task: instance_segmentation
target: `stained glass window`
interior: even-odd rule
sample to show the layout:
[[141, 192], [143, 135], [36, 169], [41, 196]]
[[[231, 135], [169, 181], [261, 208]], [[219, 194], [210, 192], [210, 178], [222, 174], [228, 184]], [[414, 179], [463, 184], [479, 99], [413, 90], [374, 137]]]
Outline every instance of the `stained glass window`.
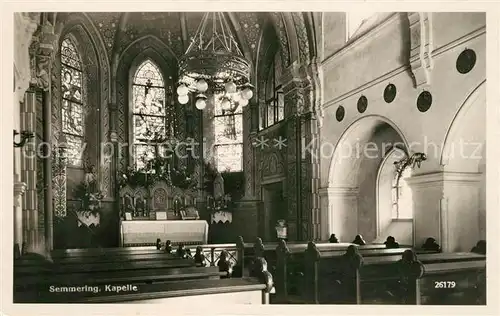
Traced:
[[284, 98], [281, 87], [279, 84], [279, 78], [281, 77], [282, 67], [279, 50], [275, 56], [270, 66], [265, 85], [265, 104], [260, 107], [259, 112], [260, 117], [259, 120], [261, 129], [274, 125], [284, 119]]
[[69, 165], [78, 166], [82, 166], [82, 156], [84, 147], [85, 123], [85, 107], [83, 101], [83, 76], [81, 59], [75, 46], [71, 39], [67, 38], [61, 43], [61, 81], [62, 103], [62, 131], [65, 135], [66, 139], [68, 162]]
[[243, 148], [243, 126], [242, 107], [234, 105], [233, 103], [229, 109], [223, 109], [222, 104], [222, 94], [216, 94], [214, 97], [215, 110], [214, 123], [215, 145], [215, 153], [217, 168], [219, 172], [236, 172], [242, 170]]
[[132, 92], [134, 151], [134, 162], [137, 169], [144, 168], [144, 157], [147, 160], [154, 158], [156, 148], [153, 143], [162, 143], [175, 135], [175, 111], [172, 103], [167, 104], [167, 94], [170, 95], [171, 91], [167, 89], [162, 75], [160, 69], [150, 60], [146, 60], [138, 67], [133, 79]]

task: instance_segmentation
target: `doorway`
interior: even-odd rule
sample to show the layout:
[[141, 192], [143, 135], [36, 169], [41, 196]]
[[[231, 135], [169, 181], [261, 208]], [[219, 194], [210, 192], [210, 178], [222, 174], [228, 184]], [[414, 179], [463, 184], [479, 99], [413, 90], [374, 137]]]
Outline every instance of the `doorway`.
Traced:
[[263, 214], [261, 223], [259, 225], [261, 229], [261, 236], [266, 241], [277, 241], [277, 236], [275, 228], [278, 220], [283, 219], [287, 220], [287, 214], [284, 202], [284, 196], [283, 181], [271, 183], [263, 186], [262, 194], [263, 204]]

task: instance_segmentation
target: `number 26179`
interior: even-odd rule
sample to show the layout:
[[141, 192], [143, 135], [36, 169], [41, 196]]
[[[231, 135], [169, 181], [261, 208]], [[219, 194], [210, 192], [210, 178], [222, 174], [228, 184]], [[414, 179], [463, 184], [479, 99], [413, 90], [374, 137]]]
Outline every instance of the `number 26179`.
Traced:
[[455, 281], [435, 281], [434, 284], [435, 288], [438, 289], [449, 289], [457, 287]]

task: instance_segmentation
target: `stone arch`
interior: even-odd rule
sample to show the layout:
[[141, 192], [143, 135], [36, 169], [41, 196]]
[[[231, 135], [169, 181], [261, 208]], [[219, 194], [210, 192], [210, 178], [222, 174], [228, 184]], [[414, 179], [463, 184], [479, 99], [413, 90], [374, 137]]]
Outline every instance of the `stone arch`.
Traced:
[[352, 123], [344, 132], [330, 154], [324, 151], [326, 144], [322, 144], [321, 155], [332, 155], [329, 173], [329, 182], [327, 190], [328, 202], [327, 210], [323, 207], [322, 223], [326, 223], [329, 228], [323, 227], [322, 232], [323, 238], [334, 232], [342, 241], [350, 242], [358, 232], [363, 235], [367, 241], [373, 241], [377, 236], [376, 193], [377, 177], [380, 165], [387, 154], [394, 147], [399, 148], [407, 153], [408, 144], [401, 130], [390, 120], [381, 116], [374, 115], [361, 118]]
[[486, 113], [486, 81], [482, 81], [471, 93], [457, 111], [447, 130], [444, 141], [440, 159], [440, 163], [445, 170], [467, 172], [478, 172], [479, 165], [482, 159], [481, 154], [484, 149], [477, 146], [484, 144], [486, 136], [486, 130], [482, 124], [477, 124], [477, 122], [484, 121]]
[[[457, 179], [444, 182], [443, 195], [448, 202], [447, 211], [447, 229], [443, 234], [447, 236], [447, 248], [457, 252], [467, 250], [474, 245], [477, 240], [470, 240], [475, 238], [480, 239], [486, 239], [486, 129], [484, 125], [479, 123], [485, 121], [486, 111], [486, 81], [483, 81], [474, 89], [457, 111], [446, 133], [440, 162], [445, 175], [454, 175]], [[472, 225], [475, 221], [478, 225]]]

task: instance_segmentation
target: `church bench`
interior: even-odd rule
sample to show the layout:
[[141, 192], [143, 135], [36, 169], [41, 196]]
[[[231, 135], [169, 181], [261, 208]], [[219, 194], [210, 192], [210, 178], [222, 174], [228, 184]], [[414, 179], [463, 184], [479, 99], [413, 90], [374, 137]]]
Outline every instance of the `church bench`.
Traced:
[[[99, 263], [114, 262], [129, 261], [133, 261], [137, 262], [142, 261], [150, 261], [173, 260], [180, 258], [174, 253], [157, 252], [159, 253], [141, 254], [133, 254], [111, 255], [104, 255], [92, 257], [80, 257], [58, 258], [52, 260], [53, 264], [61, 265], [76, 264]], [[32, 266], [37, 264], [37, 260], [26, 260], [22, 259], [16, 261], [16, 266], [20, 267], [23, 266]]]
[[[269, 304], [269, 294], [273, 287], [272, 275], [267, 270], [267, 263], [262, 258], [256, 278], [217, 279], [217, 267], [200, 268], [210, 272], [204, 276], [211, 274], [216, 278], [183, 279], [174, 281], [166, 279], [160, 282], [140, 284], [134, 284], [129, 282], [122, 284], [102, 284], [103, 280], [96, 281], [100, 284], [92, 284], [88, 282], [82, 283], [76, 287], [58, 285], [53, 288], [45, 288], [35, 291], [17, 291], [13, 300], [17, 303], [32, 303], [36, 302], [51, 303], [114, 303], [121, 302], [144, 303], [172, 303], [179, 302], [190, 303], [194, 301], [198, 304], [204, 302], [212, 304], [217, 302], [225, 304], [231, 303], [262, 304]], [[196, 275], [196, 271], [191, 271], [190, 276]]]
[[[269, 304], [269, 289], [265, 283], [255, 278], [238, 278], [236, 279], [204, 280], [193, 280], [169, 282], [136, 286], [129, 285], [120, 292], [116, 293], [117, 288], [110, 286], [89, 286], [85, 288], [88, 292], [44, 293], [35, 297], [31, 296], [19, 297], [14, 301], [17, 303], [33, 303], [37, 302], [50, 303], [130, 303], [137, 304], [144, 303], [175, 304], [171, 306], [183, 306], [188, 309], [194, 303], [200, 306], [208, 304]], [[97, 293], [92, 292], [94, 289]]]
[[133, 270], [87, 273], [82, 272], [80, 273], [67, 274], [62, 277], [58, 274], [32, 275], [19, 276], [14, 279], [15, 289], [22, 292], [29, 291], [45, 291], [52, 286], [60, 287], [65, 286], [94, 285], [101, 285], [112, 284], [116, 285], [125, 284], [133, 284], [138, 285], [147, 284], [177, 280], [204, 279], [217, 279], [227, 274], [219, 272], [218, 267], [189, 267], [185, 268], [169, 268], [146, 270]]
[[171, 268], [190, 267], [195, 266], [194, 260], [190, 259], [174, 258], [176, 259], [164, 260], [166, 259], [143, 261], [121, 261], [97, 263], [88, 263], [79, 265], [71, 264], [52, 264], [47, 270], [47, 267], [27, 266], [14, 267], [14, 274], [36, 274], [44, 272], [62, 274], [82, 272], [114, 271], [129, 270], [154, 269], [163, 268]]
[[486, 260], [480, 260], [478, 261], [468, 261], [456, 262], [434, 263], [425, 265], [425, 272], [423, 277], [417, 281], [418, 291], [416, 300], [418, 304], [427, 305], [477, 305], [486, 305]]
[[[384, 295], [391, 293], [391, 288], [398, 279], [395, 264], [402, 257], [395, 255], [383, 256], [373, 256], [364, 258], [364, 263], [361, 269], [357, 272], [356, 287], [356, 298], [351, 297], [347, 299], [354, 299], [359, 303], [373, 301], [380, 303], [380, 300], [386, 301], [391, 299], [390, 295]], [[336, 256], [325, 257], [321, 257], [309, 256], [309, 262], [305, 266], [304, 280], [306, 292], [310, 294], [309, 301], [317, 302], [338, 303], [337, 299], [341, 298], [346, 285], [339, 283], [339, 270], [341, 266], [340, 257]], [[430, 275], [433, 267], [441, 267], [439, 271], [445, 274], [455, 273], [452, 267], [463, 267], [458, 269], [458, 276], [463, 277], [464, 266], [471, 265], [473, 266], [485, 264], [485, 256], [467, 253], [426, 253], [418, 255], [418, 258], [424, 265], [426, 269], [426, 275]]]
[[[433, 259], [429, 261], [421, 260], [424, 265], [424, 273], [422, 278], [415, 280], [413, 286], [414, 290], [407, 299], [412, 304], [419, 304], [444, 305], [448, 304], [467, 305], [472, 305], [477, 304], [480, 299], [485, 293], [485, 281], [486, 263], [485, 258], [479, 258], [471, 255], [470, 260], [459, 260], [463, 257], [455, 256], [456, 257], [448, 256], [440, 261]], [[371, 303], [380, 304], [381, 302], [390, 303], [400, 303], [401, 298], [393, 295], [389, 295], [400, 278], [394, 273], [395, 269], [386, 265], [385, 273], [380, 270], [378, 276], [371, 273], [364, 273], [363, 270], [368, 270], [367, 267], [362, 268], [359, 275], [360, 279], [359, 289], [360, 291], [359, 299], [361, 303]]]
[[[276, 263], [275, 270], [272, 270], [276, 278], [277, 296], [279, 300], [287, 300], [289, 293], [300, 296], [299, 289], [302, 289], [302, 292], [311, 294], [318, 291], [313, 288], [306, 288], [303, 284], [309, 284], [314, 283], [316, 288], [326, 288], [335, 283], [340, 272], [341, 262], [342, 256], [346, 251], [340, 247], [334, 249], [327, 247], [320, 249], [314, 246], [314, 254], [307, 251], [292, 251], [287, 248], [278, 248], [275, 253]], [[358, 248], [361, 255], [367, 258], [375, 258], [382, 262], [391, 261], [395, 262], [400, 259], [403, 252], [410, 248], [384, 249], [371, 249], [367, 247], [361, 246]], [[342, 290], [334, 287], [332, 287], [328, 293], [320, 293], [328, 296], [337, 296], [334, 292], [342, 292]], [[317, 292], [312, 300], [322, 300]], [[310, 270], [313, 264], [315, 272], [307, 272], [308, 266]], [[272, 262], [275, 258], [272, 258], [268, 261]], [[310, 277], [314, 280], [305, 280]], [[389, 258], [387, 261], [381, 258]], [[421, 250], [425, 253], [430, 252]]]

